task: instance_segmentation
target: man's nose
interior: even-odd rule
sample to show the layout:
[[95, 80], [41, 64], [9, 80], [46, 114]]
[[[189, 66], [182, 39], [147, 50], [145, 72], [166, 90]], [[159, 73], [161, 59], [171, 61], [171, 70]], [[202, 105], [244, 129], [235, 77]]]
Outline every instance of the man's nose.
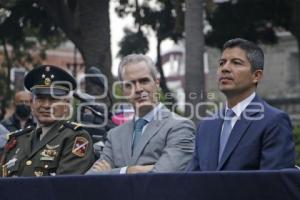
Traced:
[[141, 84], [137, 81], [135, 84], [135, 92], [138, 92], [143, 91], [143, 88]]
[[226, 73], [226, 72], [230, 72], [231, 68], [230, 63], [228, 62], [224, 63], [220, 68], [221, 68], [221, 72]]
[[53, 102], [49, 99], [48, 98], [44, 99], [42, 106], [43, 104], [43, 107], [51, 107], [52, 103]]

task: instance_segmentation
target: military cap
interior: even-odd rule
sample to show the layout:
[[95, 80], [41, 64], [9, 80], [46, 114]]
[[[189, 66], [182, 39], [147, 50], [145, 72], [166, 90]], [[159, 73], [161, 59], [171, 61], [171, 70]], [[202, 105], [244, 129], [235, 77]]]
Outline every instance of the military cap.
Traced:
[[64, 96], [69, 94], [69, 92], [76, 89], [76, 82], [74, 78], [69, 73], [62, 69], [56, 66], [50, 65], [42, 65], [33, 69], [25, 76], [24, 83], [26, 89], [30, 91], [35, 95], [43, 95], [60, 96]]

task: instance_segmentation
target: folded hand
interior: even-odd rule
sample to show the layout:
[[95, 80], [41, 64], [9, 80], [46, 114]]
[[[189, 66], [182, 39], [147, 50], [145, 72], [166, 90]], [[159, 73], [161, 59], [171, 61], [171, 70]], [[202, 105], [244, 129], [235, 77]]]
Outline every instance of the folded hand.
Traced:
[[127, 171], [126, 173], [128, 174], [143, 173], [147, 173], [153, 169], [154, 165], [146, 165], [142, 166], [140, 165], [137, 165], [133, 166], [128, 166]]
[[103, 160], [100, 160], [96, 161], [92, 167], [93, 170], [96, 171], [110, 171], [112, 169], [110, 165], [107, 161]]

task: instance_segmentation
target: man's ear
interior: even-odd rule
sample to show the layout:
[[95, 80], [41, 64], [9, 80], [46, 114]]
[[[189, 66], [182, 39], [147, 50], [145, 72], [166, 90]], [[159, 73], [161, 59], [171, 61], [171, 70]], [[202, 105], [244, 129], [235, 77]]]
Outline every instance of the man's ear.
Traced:
[[263, 76], [263, 70], [259, 69], [258, 69], [256, 70], [255, 71], [253, 74], [254, 77], [253, 82], [257, 84], [258, 84], [258, 81], [259, 83]]

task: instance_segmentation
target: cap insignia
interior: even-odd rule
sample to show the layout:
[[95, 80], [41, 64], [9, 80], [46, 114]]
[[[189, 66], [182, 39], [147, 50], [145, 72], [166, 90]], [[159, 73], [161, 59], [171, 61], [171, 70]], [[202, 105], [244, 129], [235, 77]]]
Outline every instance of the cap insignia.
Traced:
[[49, 78], [45, 78], [44, 83], [46, 86], [47, 86], [51, 85], [51, 79]]

